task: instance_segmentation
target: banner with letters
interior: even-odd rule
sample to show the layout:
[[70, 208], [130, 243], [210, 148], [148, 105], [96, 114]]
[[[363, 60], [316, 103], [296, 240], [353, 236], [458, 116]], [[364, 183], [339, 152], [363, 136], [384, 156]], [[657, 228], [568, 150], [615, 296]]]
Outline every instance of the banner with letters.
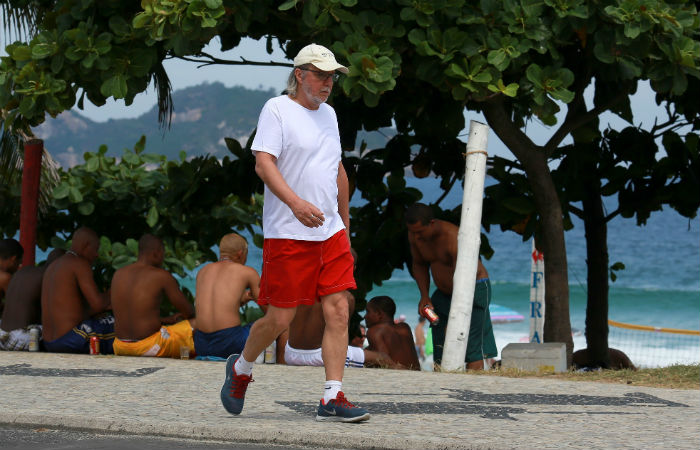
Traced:
[[543, 342], [543, 332], [545, 316], [545, 294], [544, 271], [544, 259], [543, 254], [536, 249], [534, 239], [532, 240], [531, 269], [530, 298], [530, 322], [529, 343], [539, 343]]

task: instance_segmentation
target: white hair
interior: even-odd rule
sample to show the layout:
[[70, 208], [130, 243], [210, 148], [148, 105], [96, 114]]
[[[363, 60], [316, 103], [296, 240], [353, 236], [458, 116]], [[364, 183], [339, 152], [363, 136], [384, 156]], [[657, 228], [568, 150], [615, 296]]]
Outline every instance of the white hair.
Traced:
[[[296, 97], [297, 93], [298, 86], [298, 82], [295, 73], [295, 68], [303, 68], [309, 65], [307, 64], [296, 67], [294, 67], [289, 75], [287, 82], [286, 91], [287, 94], [292, 97]], [[304, 79], [305, 75], [304, 71], [302, 71], [301, 78]]]

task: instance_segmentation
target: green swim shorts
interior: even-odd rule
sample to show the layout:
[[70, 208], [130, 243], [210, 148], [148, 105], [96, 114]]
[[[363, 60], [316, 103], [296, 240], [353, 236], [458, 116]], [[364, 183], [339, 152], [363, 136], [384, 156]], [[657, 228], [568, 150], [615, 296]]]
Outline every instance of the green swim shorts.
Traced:
[[[498, 353], [489, 311], [489, 306], [491, 298], [491, 287], [490, 282], [487, 278], [476, 281], [475, 289], [467, 351], [465, 357], [465, 363], [496, 357]], [[431, 327], [434, 353], [433, 357], [436, 364], [440, 364], [441, 362], [451, 301], [451, 296], [437, 289], [431, 297], [434, 308], [440, 320], [437, 325]]]

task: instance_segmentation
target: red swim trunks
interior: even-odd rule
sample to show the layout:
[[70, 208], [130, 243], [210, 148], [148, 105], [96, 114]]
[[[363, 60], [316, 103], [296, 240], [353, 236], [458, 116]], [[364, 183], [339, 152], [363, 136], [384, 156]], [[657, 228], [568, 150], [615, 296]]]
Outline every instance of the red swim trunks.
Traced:
[[268, 304], [283, 308], [292, 308], [300, 304], [311, 305], [318, 301], [324, 296], [345, 290], [356, 288], [353, 272], [354, 260], [350, 252], [349, 242], [345, 234], [345, 230], [341, 230], [325, 241], [306, 241], [286, 239], [265, 239], [263, 246], [263, 262], [260, 291], [258, 304]]

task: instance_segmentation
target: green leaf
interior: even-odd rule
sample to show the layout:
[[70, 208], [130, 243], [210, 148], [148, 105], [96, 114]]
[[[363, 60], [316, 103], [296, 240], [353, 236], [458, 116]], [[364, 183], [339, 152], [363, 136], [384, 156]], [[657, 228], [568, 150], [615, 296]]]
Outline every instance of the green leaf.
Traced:
[[128, 35], [131, 31], [130, 27], [127, 21], [123, 17], [114, 15], [109, 20], [109, 28], [118, 36], [124, 36]]
[[159, 216], [158, 211], [155, 205], [149, 209], [146, 220], [147, 224], [152, 228], [157, 224]]
[[116, 74], [103, 82], [100, 88], [100, 91], [104, 97], [109, 97], [111, 96], [117, 99], [125, 98], [127, 93], [127, 85], [126, 80], [124, 76], [120, 74]]
[[222, 6], [222, 0], [204, 0], [204, 1], [206, 5], [209, 9], [216, 9]]
[[93, 156], [86, 160], [86, 170], [89, 172], [95, 172], [99, 167], [99, 159], [97, 156]]
[[92, 202], [86, 201], [84, 201], [78, 205], [78, 209], [79, 213], [86, 216], [92, 214], [95, 208], [95, 206]]
[[42, 44], [37, 44], [32, 47], [32, 58], [36, 60], [45, 58], [50, 56], [54, 54], [56, 50], [55, 44], [51, 43], [40, 43]]
[[126, 247], [131, 254], [134, 255], [138, 255], [138, 241], [132, 238], [128, 238], [126, 241]]
[[619, 262], [615, 262], [611, 267], [612, 270], [623, 270], [626, 268], [624, 264], [624, 263], [617, 261]]
[[27, 61], [32, 59], [32, 51], [30, 47], [26, 45], [19, 45], [13, 48], [8, 47], [9, 53], [13, 60], [20, 62]]
[[137, 29], [144, 28], [153, 21], [153, 17], [150, 13], [142, 12], [135, 16], [132, 22], [132, 26]]
[[555, 99], [560, 100], [565, 103], [570, 103], [573, 99], [575, 95], [573, 92], [566, 89], [559, 89], [550, 91], [551, 97]]
[[70, 189], [70, 185], [68, 184], [65, 181], [60, 184], [53, 190], [53, 194], [52, 194], [55, 199], [62, 199], [68, 197]]
[[134, 151], [136, 154], [140, 154], [145, 149], [146, 137], [145, 135], [141, 135], [141, 136], [137, 142], [134, 147]]
[[76, 187], [71, 186], [69, 190], [68, 196], [71, 202], [75, 203], [79, 203], [83, 201], [83, 196], [79, 189]]
[[519, 86], [517, 83], [512, 83], [505, 86], [505, 87], [501, 92], [505, 95], [509, 97], [516, 97]]
[[278, 10], [283, 11], [285, 11], [295, 7], [299, 0], [289, 0], [284, 3], [278, 7]]
[[541, 88], [543, 87], [542, 72], [541, 68], [536, 64], [531, 64], [526, 70], [526, 75], [527, 79], [535, 85]]

